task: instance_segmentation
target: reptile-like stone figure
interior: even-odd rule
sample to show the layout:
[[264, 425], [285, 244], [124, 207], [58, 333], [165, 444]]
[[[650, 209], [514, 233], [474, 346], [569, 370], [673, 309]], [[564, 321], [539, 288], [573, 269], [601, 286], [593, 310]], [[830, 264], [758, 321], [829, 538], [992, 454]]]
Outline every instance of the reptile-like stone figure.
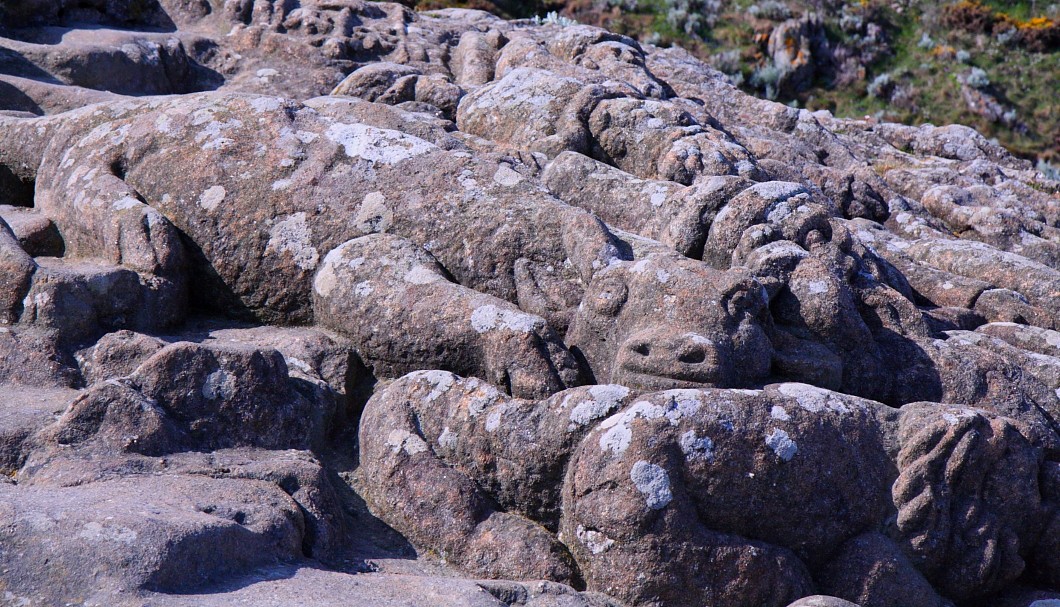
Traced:
[[[13, 239], [6, 246], [17, 265], [20, 289], [4, 309], [8, 319], [27, 324], [69, 323], [70, 291], [86, 280], [72, 260], [99, 260], [108, 265], [96, 272], [131, 276], [129, 304], [120, 305], [100, 289], [87, 289], [77, 301], [93, 312], [79, 324], [77, 335], [86, 337], [111, 328], [151, 329], [179, 322], [189, 299], [195, 305], [274, 323], [319, 323], [352, 337], [360, 356], [386, 376], [432, 367], [483, 377], [519, 396], [545, 396], [599, 373], [609, 377], [614, 357], [631, 370], [632, 339], [655, 351], [636, 364], [636, 373], [650, 384], [653, 376], [691, 385], [737, 385], [755, 381], [769, 372], [771, 351], [761, 327], [763, 289], [748, 274], [721, 272], [662, 250], [633, 261], [633, 250], [590, 213], [558, 201], [533, 181], [525, 165], [504, 157], [472, 152], [437, 119], [352, 99], [322, 98], [301, 105], [265, 97], [207, 94], [188, 98], [101, 105], [46, 118], [4, 118], [3, 164], [9, 172], [35, 184], [33, 205], [55, 224], [66, 248], [62, 260], [22, 252]], [[571, 346], [590, 364], [582, 366], [561, 339], [590, 284], [625, 267], [636, 274], [652, 263], [651, 281], [606, 303], [606, 286], [593, 287], [595, 305], [572, 330]], [[592, 314], [617, 314], [626, 305], [640, 318], [622, 324], [628, 335], [610, 337], [623, 353], [600, 348], [609, 338], [592, 326]], [[668, 289], [655, 288], [659, 275], [674, 275]], [[633, 324], [667, 328], [633, 335]], [[679, 357], [686, 368], [675, 375], [670, 364]], [[676, 305], [692, 296], [707, 305]], [[189, 273], [210, 278], [188, 282]]]
[[922, 402], [896, 410], [879, 403], [802, 384], [770, 384], [762, 390], [680, 389], [639, 394], [620, 384], [573, 388], [538, 402], [510, 398], [484, 382], [432, 371], [409, 374], [375, 395], [366, 408], [360, 429], [362, 474], [366, 498], [382, 518], [420, 545], [479, 576], [580, 582], [635, 605], [782, 606], [819, 588], [844, 596], [872, 596], [874, 583], [902, 589], [902, 605], [949, 605], [943, 597], [965, 599], [987, 595], [1030, 571], [1047, 579], [1057, 575], [1055, 557], [1057, 508], [1055, 485], [1039, 483], [1052, 470], [1022, 424], [981, 409]]

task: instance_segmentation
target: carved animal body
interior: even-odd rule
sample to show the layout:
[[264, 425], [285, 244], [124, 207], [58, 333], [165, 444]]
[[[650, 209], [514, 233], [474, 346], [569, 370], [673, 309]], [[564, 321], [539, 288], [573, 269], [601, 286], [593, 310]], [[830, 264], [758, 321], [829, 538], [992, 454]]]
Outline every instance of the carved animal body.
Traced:
[[[1040, 530], [1059, 515], [1055, 505], [1043, 503], [1038, 488], [1042, 452], [1023, 435], [1027, 430], [985, 410], [924, 404], [896, 410], [879, 403], [802, 384], [770, 384], [762, 390], [681, 389], [639, 394], [620, 384], [573, 388], [538, 402], [510, 398], [482, 381], [431, 370], [409, 374], [375, 395], [365, 410], [359, 434], [366, 499], [396, 528], [474, 575], [578, 581], [636, 605], [785, 605], [821, 584], [845, 596], [882, 580], [876, 567], [883, 562], [912, 605], [944, 605], [933, 586], [950, 597], [980, 596], [1005, 585], [1027, 570], [1053, 570], [1056, 558], [1046, 552], [1056, 539]], [[886, 538], [876, 532], [896, 520]]]
[[[138, 273], [130, 301], [147, 302], [155, 323], [180, 320], [189, 269], [201, 277], [189, 292], [195, 303], [280, 324], [316, 320], [353, 338], [361, 358], [387, 376], [433, 367], [486, 379], [518, 396], [544, 396], [587, 380], [618, 381], [637, 387], [751, 386], [773, 377], [795, 379], [897, 403], [938, 396], [947, 379], [918, 372], [950, 354], [919, 345], [929, 335], [901, 274], [856, 240], [831, 206], [817, 202], [800, 186], [779, 182], [707, 181], [687, 197], [698, 213], [677, 212], [676, 230], [701, 243], [704, 263], [631, 235], [619, 237], [591, 213], [559, 201], [534, 182], [526, 165], [500, 155], [473, 151], [436, 118], [352, 98], [318, 98], [299, 105], [267, 97], [205, 94], [184, 98], [107, 104], [42, 119], [4, 118], [6, 144], [4, 164], [35, 183], [35, 204], [59, 227], [68, 259], [103, 259]], [[13, 299], [7, 314], [45, 325], [65, 318], [46, 303], [63, 297], [36, 296], [63, 283], [30, 259], [23, 264], [23, 295]], [[1056, 409], [1053, 395], [1036, 395], [1010, 406], [1011, 412], [1042, 429], [1041, 440], [1054, 445], [1048, 412]], [[551, 188], [575, 203], [586, 197], [571, 193], [560, 157], [546, 176]], [[884, 356], [905, 361], [919, 377], [915, 384], [893, 378], [905, 369], [882, 365]], [[118, 327], [147, 328], [142, 322], [114, 313]], [[649, 232], [650, 215], [622, 226]], [[266, 144], [250, 132], [271, 134]], [[396, 193], [386, 185], [407, 182]]]
[[[283, 324], [315, 320], [354, 338], [363, 359], [392, 377], [417, 368], [440, 368], [484, 377], [518, 395], [543, 396], [579, 382], [579, 374], [628, 375], [625, 381], [682, 385], [734, 385], [752, 382], [768, 374], [771, 349], [760, 324], [765, 292], [749, 275], [719, 271], [660, 249], [635, 262], [630, 247], [590, 213], [558, 201], [524, 175], [526, 167], [500, 157], [470, 152], [435, 119], [357, 100], [322, 98], [299, 105], [266, 97], [204, 95], [176, 101], [150, 101], [88, 108], [55, 118], [4, 119], [6, 140], [31, 141], [26, 158], [8, 155], [3, 161], [36, 181], [35, 204], [55, 223], [64, 239], [67, 258], [102, 258], [173, 285], [167, 301], [182, 310], [184, 289], [199, 304]], [[571, 342], [591, 365], [582, 370], [560, 339], [570, 323]], [[625, 331], [623, 335], [602, 335], [600, 320]], [[188, 285], [187, 271], [215, 279]], [[626, 306], [634, 311], [625, 322], [610, 318]], [[397, 191], [389, 187], [412, 175], [414, 183]], [[271, 133], [266, 145], [248, 133]], [[579, 304], [587, 287], [593, 294], [586, 307]], [[154, 316], [172, 322], [180, 319], [176, 313]], [[690, 298], [706, 305], [678, 304]], [[412, 329], [430, 325], [428, 334]]]

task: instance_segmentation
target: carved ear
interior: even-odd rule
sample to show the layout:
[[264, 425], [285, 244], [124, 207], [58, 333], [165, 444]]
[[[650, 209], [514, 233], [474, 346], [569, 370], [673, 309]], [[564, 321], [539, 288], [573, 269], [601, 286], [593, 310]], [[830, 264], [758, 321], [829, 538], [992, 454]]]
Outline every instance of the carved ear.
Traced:
[[830, 242], [833, 238], [833, 229], [831, 223], [831, 217], [825, 208], [819, 205], [811, 203], [803, 203], [796, 208], [775, 227], [784, 239], [792, 241], [809, 250], [815, 244], [822, 242]]
[[628, 288], [627, 284], [628, 274], [624, 269], [615, 269], [598, 278], [594, 285], [592, 290], [582, 302], [595, 313], [602, 317], [616, 317], [625, 305], [628, 298]]
[[549, 325], [562, 334], [566, 332], [574, 312], [585, 291], [572, 280], [560, 273], [549, 272], [539, 264], [522, 257], [514, 264], [514, 275], [519, 308], [526, 312], [545, 318]]
[[765, 288], [748, 272], [741, 270], [728, 270], [722, 281], [721, 302], [729, 315], [736, 320], [755, 317], [768, 306], [768, 298]]
[[611, 233], [606, 225], [597, 216], [569, 206], [563, 218], [558, 218], [562, 223], [562, 240], [565, 251], [585, 287], [590, 283], [597, 272], [616, 261], [633, 259], [624, 244]]

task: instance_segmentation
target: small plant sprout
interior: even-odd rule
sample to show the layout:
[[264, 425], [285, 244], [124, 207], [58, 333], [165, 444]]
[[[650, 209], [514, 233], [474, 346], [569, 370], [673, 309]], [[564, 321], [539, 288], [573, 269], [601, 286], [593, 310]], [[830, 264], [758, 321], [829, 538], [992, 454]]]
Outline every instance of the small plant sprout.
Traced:
[[540, 16], [535, 16], [532, 22], [536, 25], [557, 25], [563, 27], [573, 26], [579, 23], [575, 20], [561, 15], [555, 11], [550, 11], [543, 18]]

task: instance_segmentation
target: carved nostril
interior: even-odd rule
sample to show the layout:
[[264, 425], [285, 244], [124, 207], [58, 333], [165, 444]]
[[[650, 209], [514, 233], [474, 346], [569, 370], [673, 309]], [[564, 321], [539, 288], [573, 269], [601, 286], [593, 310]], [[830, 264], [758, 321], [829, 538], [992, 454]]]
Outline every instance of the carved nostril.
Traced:
[[679, 354], [678, 361], [682, 363], [693, 364], [702, 364], [706, 359], [706, 352], [699, 348], [688, 350]]
[[643, 342], [633, 346], [632, 351], [637, 354], [647, 357], [650, 353], [650, 348], [648, 344]]

